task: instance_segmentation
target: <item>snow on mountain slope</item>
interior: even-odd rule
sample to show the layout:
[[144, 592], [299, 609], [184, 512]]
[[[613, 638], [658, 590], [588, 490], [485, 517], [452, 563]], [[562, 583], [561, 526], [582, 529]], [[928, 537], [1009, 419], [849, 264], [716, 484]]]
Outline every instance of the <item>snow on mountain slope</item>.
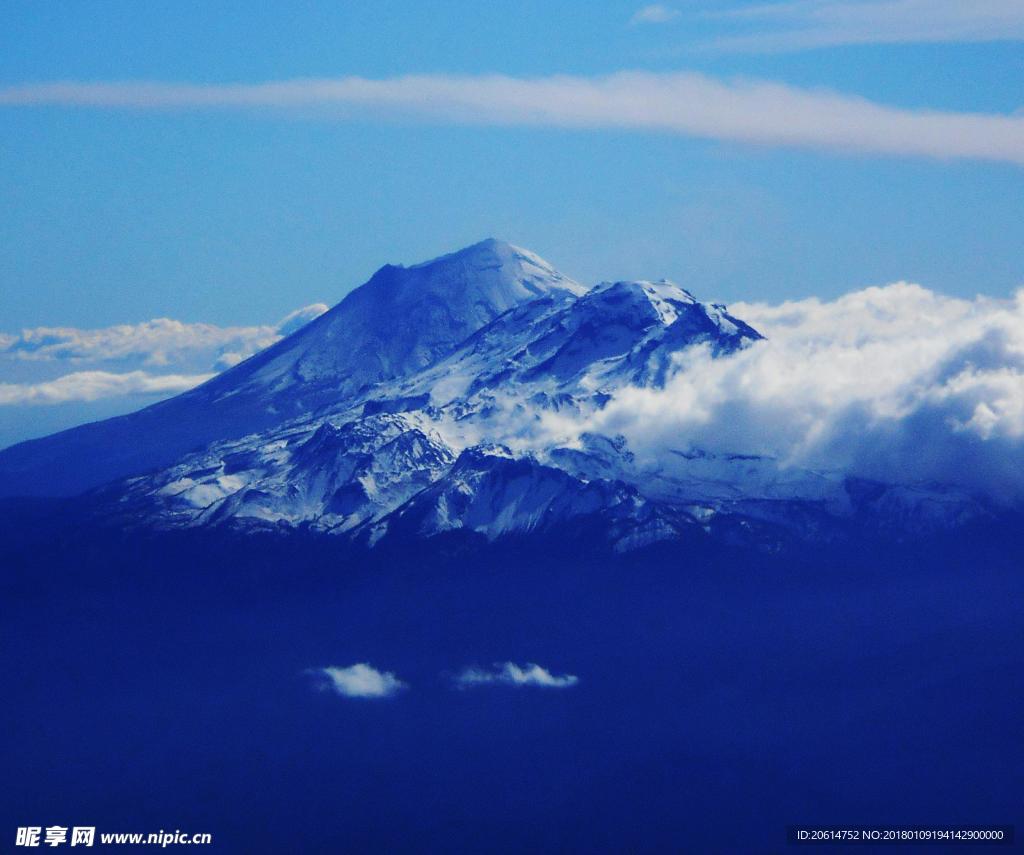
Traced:
[[453, 531], [470, 532], [494, 540], [504, 536], [555, 535], [573, 525], [589, 521], [614, 548], [623, 550], [681, 536], [695, 522], [680, 512], [663, 509], [646, 501], [636, 490], [619, 481], [579, 479], [554, 466], [542, 464], [532, 456], [515, 456], [506, 447], [481, 445], [463, 451], [446, 474], [367, 530], [371, 545], [384, 537], [422, 538]]
[[382, 414], [339, 424], [329, 420], [296, 429], [288, 429], [263, 437], [219, 443], [153, 476], [131, 479], [118, 488], [117, 514], [127, 522], [138, 516], [157, 519], [164, 525], [199, 525], [230, 521], [246, 521], [256, 524], [311, 524], [322, 530], [344, 532], [386, 513], [441, 477], [453, 463], [456, 455], [422, 419], [406, 415]]
[[760, 334], [719, 307], [700, 304], [689, 293], [670, 282], [603, 282], [573, 302], [545, 298], [519, 306], [479, 330], [457, 349], [433, 367], [397, 385], [404, 394], [429, 393], [434, 404], [442, 405], [489, 393], [514, 391], [522, 398], [525, 386], [536, 396], [588, 396], [605, 393], [627, 384], [661, 385], [672, 366], [674, 354], [694, 344], [708, 344], [716, 354], [729, 353], [761, 338]]

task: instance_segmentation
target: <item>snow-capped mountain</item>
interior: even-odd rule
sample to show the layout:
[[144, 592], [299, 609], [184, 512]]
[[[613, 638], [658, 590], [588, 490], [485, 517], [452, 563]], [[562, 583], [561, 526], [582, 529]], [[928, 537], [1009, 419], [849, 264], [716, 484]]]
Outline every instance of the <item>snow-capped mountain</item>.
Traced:
[[509, 535], [552, 534], [588, 525], [617, 550], [689, 536], [833, 538], [853, 525], [911, 530], [958, 524], [987, 513], [970, 498], [945, 488], [857, 483], [840, 473], [799, 470], [753, 454], [714, 454], [690, 447], [670, 451], [671, 460], [638, 462], [625, 439], [581, 427], [626, 388], [663, 386], [687, 348], [702, 347], [717, 359], [758, 344], [761, 334], [719, 305], [706, 305], [671, 282], [615, 282], [584, 288], [526, 250], [492, 240], [414, 267], [386, 266], [326, 313], [291, 335], [192, 392], [129, 416], [19, 446], [0, 454], [0, 471], [9, 485], [13, 468], [32, 473], [68, 463], [74, 486], [111, 482], [96, 493], [100, 516], [127, 525], [174, 527], [215, 526], [304, 529], [328, 533], [370, 546], [395, 538], [420, 538], [456, 531], [492, 539]]

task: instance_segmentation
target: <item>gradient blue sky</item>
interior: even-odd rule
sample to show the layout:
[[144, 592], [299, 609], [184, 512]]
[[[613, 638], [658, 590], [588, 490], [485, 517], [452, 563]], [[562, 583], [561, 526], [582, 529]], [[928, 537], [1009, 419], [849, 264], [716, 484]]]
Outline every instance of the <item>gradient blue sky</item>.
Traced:
[[[533, 77], [568, 75], [588, 79], [621, 71], [698, 72], [713, 81], [760, 80], [816, 92], [826, 89], [902, 110], [1011, 116], [1002, 155], [981, 159], [811, 144], [796, 148], [628, 126], [568, 127], [555, 122], [476, 123], [471, 117], [364, 107], [342, 115], [330, 110], [124, 108], [32, 101], [0, 106], [0, 334], [39, 326], [100, 327], [164, 317], [223, 325], [272, 324], [300, 305], [336, 301], [385, 262], [413, 263], [492, 235], [529, 247], [578, 280], [672, 277], [704, 299], [775, 301], [816, 295], [826, 299], [866, 285], [908, 279], [947, 294], [1006, 296], [1024, 282], [1024, 142], [1024, 116], [1024, 3], [1008, 0], [953, 3], [948, 0], [802, 0], [784, 5], [686, 0], [653, 8], [629, 2], [412, 3], [414, 2], [6, 2], [0, 6], [0, 91], [37, 84], [252, 83], [314, 77], [391, 79], [407, 74]], [[34, 409], [27, 415], [0, 414], [0, 443], [53, 426]], [[9, 381], [44, 377], [0, 364]], [[96, 413], [72, 410], [66, 423]]]

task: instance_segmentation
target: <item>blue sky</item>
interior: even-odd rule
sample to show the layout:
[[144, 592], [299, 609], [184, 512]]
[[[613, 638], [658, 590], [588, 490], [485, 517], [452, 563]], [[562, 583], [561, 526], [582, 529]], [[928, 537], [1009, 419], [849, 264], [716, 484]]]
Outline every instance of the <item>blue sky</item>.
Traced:
[[[638, 3], [279, 3], [48, 3], [7, 1], [0, 9], [0, 284], [0, 334], [40, 327], [99, 328], [164, 318], [223, 326], [273, 326], [298, 306], [334, 302], [385, 262], [417, 262], [493, 234], [531, 248], [579, 280], [670, 277], [703, 298], [771, 302], [816, 296], [827, 300], [868, 285], [909, 279], [951, 296], [1009, 296], [1024, 280], [1023, 5], [1015, 0], [802, 0], [781, 4], [720, 2]], [[0, 444], [146, 402], [129, 395], [44, 409], [15, 395], [0, 410]], [[220, 86], [310, 79], [363, 81], [325, 99], [301, 87], [271, 104], [261, 92], [226, 93]], [[98, 364], [0, 360], [0, 383], [35, 383]], [[196, 377], [213, 367], [189, 363], [160, 369]], [[594, 103], [577, 115], [578, 92]], [[58, 96], [45, 89], [56, 81], [68, 84]], [[165, 88], [139, 94], [146, 81]], [[638, 70], [641, 78], [606, 77]]]

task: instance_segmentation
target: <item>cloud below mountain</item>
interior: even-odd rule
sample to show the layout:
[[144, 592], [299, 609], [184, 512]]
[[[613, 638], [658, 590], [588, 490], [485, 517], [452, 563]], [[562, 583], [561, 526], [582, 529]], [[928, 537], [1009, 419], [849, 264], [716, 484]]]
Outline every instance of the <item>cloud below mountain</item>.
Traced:
[[552, 436], [569, 440], [585, 431], [624, 436], [639, 459], [670, 468], [678, 456], [667, 452], [697, 448], [719, 454], [757, 454], [775, 458], [780, 469], [796, 466], [840, 471], [890, 482], [942, 481], [1007, 502], [1024, 498], [1024, 289], [1009, 301], [979, 297], [969, 300], [944, 297], [912, 283], [868, 288], [828, 302], [812, 299], [775, 305], [737, 303], [731, 310], [768, 337], [731, 356], [713, 358], [705, 348], [694, 347], [678, 355], [678, 370], [663, 388], [626, 388], [601, 412], [579, 423], [556, 413], [544, 417]]
[[17, 107], [40, 105], [117, 109], [285, 111], [344, 119], [381, 115], [460, 123], [654, 131], [739, 143], [940, 158], [973, 158], [1024, 164], [1024, 117], [1013, 115], [896, 108], [853, 95], [760, 80], [723, 80], [692, 72], [664, 73], [620, 72], [603, 76], [558, 76], [521, 78], [499, 75], [462, 76], [418, 75], [382, 79], [355, 77], [286, 80], [252, 84], [196, 84], [149, 82], [64, 82], [20, 84], [0, 88], [0, 106]]

